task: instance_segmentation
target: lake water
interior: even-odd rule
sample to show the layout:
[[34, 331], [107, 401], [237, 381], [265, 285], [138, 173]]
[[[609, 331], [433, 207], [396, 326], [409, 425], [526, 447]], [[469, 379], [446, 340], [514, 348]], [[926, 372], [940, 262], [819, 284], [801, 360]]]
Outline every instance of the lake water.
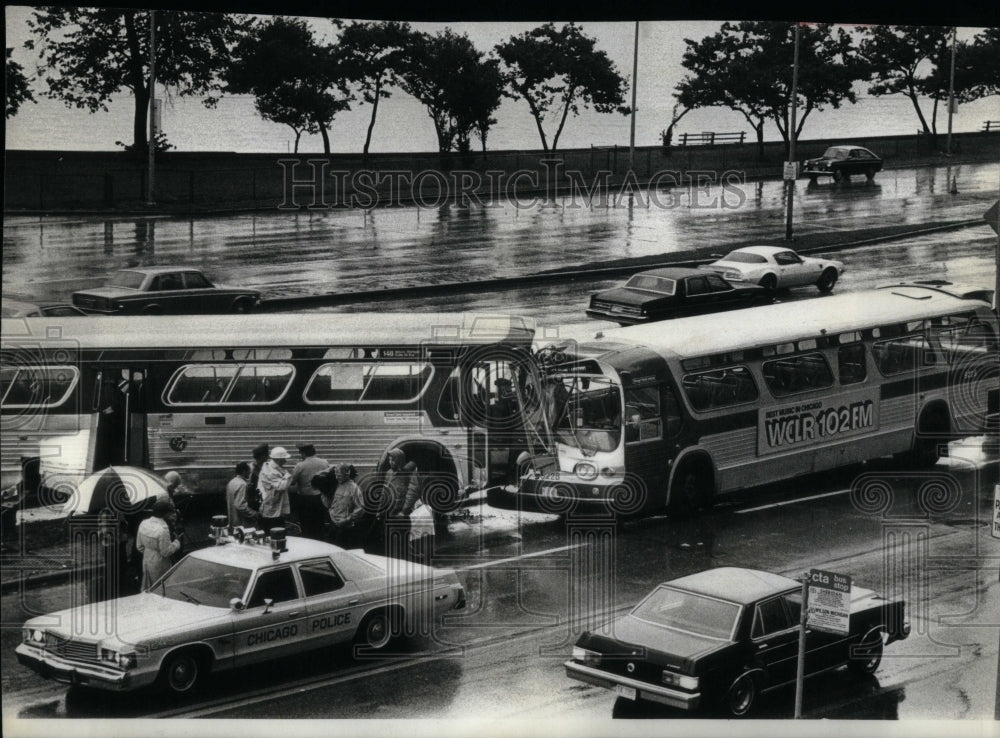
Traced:
[[[250, 96], [225, 96], [214, 111], [206, 108], [196, 98], [167, 97], [162, 114], [162, 128], [179, 151], [287, 152], [294, 146], [294, 135], [288, 127], [261, 120]], [[6, 125], [6, 147], [14, 149], [114, 150], [116, 140], [131, 142], [133, 107], [131, 96], [121, 95], [110, 104], [109, 111], [91, 114], [36, 95], [38, 104], [27, 103]], [[674, 102], [672, 94], [685, 71], [680, 65], [686, 38], [700, 39], [719, 30], [719, 21], [643, 22], [640, 27], [635, 144], [642, 146], [659, 144], [659, 132], [668, 126]], [[864, 84], [858, 84], [859, 103], [811, 113], [801, 134], [804, 139], [912, 134], [921, 126], [909, 100], [903, 96], [866, 97]], [[432, 122], [421, 103], [397, 89], [380, 105], [371, 148], [372, 152], [417, 152], [437, 150]], [[584, 110], [578, 118], [568, 118], [559, 148], [629, 145], [630, 118]], [[498, 121], [489, 134], [488, 149], [541, 149], [541, 143], [527, 105], [521, 100], [505, 100], [495, 115]], [[584, 31], [596, 38], [623, 75], [631, 76], [634, 26], [630, 23], [584, 23]], [[370, 116], [370, 106], [355, 104], [354, 108], [337, 116], [330, 131], [332, 151], [340, 153], [361, 152]], [[675, 128], [675, 133], [752, 131], [741, 114], [724, 108], [692, 110]], [[454, 31], [468, 34], [478, 48], [486, 50], [505, 38], [537, 25], [525, 23], [448, 23]], [[984, 120], [1000, 120], [1000, 97], [996, 96], [958, 107], [952, 129], [957, 132], [980, 130]], [[15, 48], [14, 59], [31, 71], [36, 58], [22, 47], [28, 8], [7, 8], [7, 45]], [[307, 135], [300, 143], [300, 153], [322, 152], [321, 137]], [[946, 105], [940, 105], [937, 130], [947, 131]], [[765, 139], [781, 140], [775, 125], [766, 124]], [[415, 26], [432, 33], [444, 28], [445, 24], [422, 23]], [[550, 140], [558, 123], [555, 114], [546, 126]], [[931, 117], [931, 102], [924, 101], [925, 116]], [[974, 29], [962, 29], [961, 37], [974, 36]], [[322, 21], [312, 19], [318, 30]]]

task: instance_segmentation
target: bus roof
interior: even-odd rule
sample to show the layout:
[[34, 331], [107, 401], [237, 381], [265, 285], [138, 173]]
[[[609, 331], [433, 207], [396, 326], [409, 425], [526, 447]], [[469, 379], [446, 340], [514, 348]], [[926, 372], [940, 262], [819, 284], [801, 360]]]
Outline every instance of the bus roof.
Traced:
[[3, 343], [45, 339], [74, 342], [82, 349], [107, 348], [165, 348], [323, 346], [370, 344], [383, 345], [403, 345], [430, 342], [444, 344], [468, 343], [485, 344], [503, 342], [527, 345], [535, 334], [533, 321], [521, 317], [496, 314], [450, 313], [284, 313], [280, 314], [153, 316], [122, 317], [116, 316], [4, 319], [0, 324]]
[[597, 334], [597, 341], [588, 341], [592, 346], [607, 341], [610, 350], [620, 349], [620, 344], [641, 344], [660, 354], [688, 358], [787, 342], [822, 334], [833, 335], [865, 328], [927, 318], [938, 315], [991, 307], [986, 302], [956, 298], [941, 291], [924, 287], [905, 286], [823, 297], [787, 304], [777, 304], [671, 320], [603, 331]]

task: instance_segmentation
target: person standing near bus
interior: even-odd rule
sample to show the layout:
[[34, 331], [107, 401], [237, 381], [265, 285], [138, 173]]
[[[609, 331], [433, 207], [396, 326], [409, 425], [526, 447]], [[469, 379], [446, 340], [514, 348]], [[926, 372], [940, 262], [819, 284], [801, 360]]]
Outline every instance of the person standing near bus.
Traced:
[[248, 462], [243, 461], [236, 464], [234, 477], [228, 483], [226, 489], [226, 495], [228, 522], [230, 526], [239, 527], [255, 527], [260, 517], [258, 512], [250, 508], [247, 502], [247, 491], [251, 468]]
[[259, 513], [260, 509], [259, 477], [261, 469], [268, 459], [269, 455], [269, 446], [265, 443], [261, 443], [252, 450], [252, 456], [253, 460], [250, 464], [251, 470], [247, 485], [247, 504], [254, 511]]
[[[191, 492], [183, 482], [181, 475], [176, 471], [168, 471], [164, 476], [167, 486], [168, 498], [174, 506], [174, 514], [169, 522], [169, 526], [172, 540], [181, 540], [184, 532], [184, 516], [191, 499]], [[183, 549], [178, 549], [173, 558], [174, 564], [183, 557]]]
[[142, 521], [138, 528], [136, 546], [138, 552], [142, 554], [142, 571], [141, 590], [145, 591], [165, 573], [169, 570], [172, 564], [171, 557], [180, 551], [182, 543], [179, 538], [171, 540], [170, 523], [176, 520], [176, 509], [169, 499], [159, 498], [153, 506], [152, 516]]
[[333, 526], [333, 543], [344, 548], [351, 548], [359, 544], [357, 537], [358, 527], [365, 513], [363, 494], [360, 488], [354, 480], [352, 475], [354, 471], [353, 466], [346, 464], [337, 464], [335, 469], [336, 480], [337, 484], [328, 511], [329, 518]]
[[290, 456], [286, 449], [282, 447], [276, 447], [270, 451], [268, 460], [261, 469], [258, 483], [261, 499], [261, 526], [267, 534], [275, 527], [283, 527], [285, 516], [290, 515], [290, 508], [288, 496], [288, 489], [292, 479], [291, 475], [283, 466]]
[[329, 462], [316, 455], [316, 449], [312, 443], [298, 445], [301, 459], [292, 470], [289, 490], [290, 494], [296, 494], [298, 498], [298, 516], [303, 536], [322, 540], [326, 514], [326, 510], [321, 498], [320, 490], [314, 487], [312, 483], [313, 477], [330, 468]]

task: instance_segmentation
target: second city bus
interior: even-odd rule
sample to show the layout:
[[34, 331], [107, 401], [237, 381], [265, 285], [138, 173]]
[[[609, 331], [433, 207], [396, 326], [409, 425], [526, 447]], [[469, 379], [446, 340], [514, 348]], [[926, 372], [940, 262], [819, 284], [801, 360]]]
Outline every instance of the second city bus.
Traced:
[[983, 432], [998, 406], [997, 321], [987, 302], [930, 286], [899, 285], [875, 290], [609, 330], [575, 345], [550, 346], [545, 390], [545, 412], [537, 419], [551, 440], [546, 452], [525, 456], [518, 501], [505, 494], [490, 499], [505, 506], [533, 502], [550, 512], [564, 513], [594, 502], [615, 514], [627, 515], [664, 509], [685, 513], [710, 506], [717, 495], [891, 454], [905, 457], [910, 465], [932, 465], [951, 439]]

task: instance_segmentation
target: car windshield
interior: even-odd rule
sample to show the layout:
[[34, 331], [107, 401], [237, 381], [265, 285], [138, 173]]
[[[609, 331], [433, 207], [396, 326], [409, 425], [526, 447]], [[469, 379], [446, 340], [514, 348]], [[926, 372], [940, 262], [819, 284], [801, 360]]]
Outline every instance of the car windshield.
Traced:
[[630, 288], [639, 289], [660, 293], [666, 295], [674, 295], [676, 288], [676, 281], [672, 279], [648, 275], [638, 274], [628, 280], [625, 286]]
[[209, 561], [193, 556], [187, 556], [149, 591], [165, 598], [214, 607], [228, 608], [231, 599], [244, 597], [253, 570]]
[[762, 255], [744, 251], [737, 250], [731, 252], [720, 261], [743, 263], [751, 264], [754, 263], [766, 263], [766, 258]]
[[664, 586], [656, 590], [633, 610], [631, 615], [651, 623], [708, 637], [731, 640], [740, 610], [740, 605]]
[[120, 287], [133, 289], [137, 289], [142, 285], [145, 275], [141, 272], [127, 270], [123, 270], [115, 273], [110, 276], [105, 285], [106, 286]]
[[621, 436], [621, 414], [622, 402], [619, 388], [603, 377], [564, 376], [553, 378], [555, 385], [549, 393], [553, 400], [551, 423], [559, 442], [579, 448], [587, 453], [612, 451], [618, 447]]
[[829, 147], [824, 153], [822, 158], [835, 159], [844, 159], [848, 158], [848, 153], [847, 149], [836, 147]]

